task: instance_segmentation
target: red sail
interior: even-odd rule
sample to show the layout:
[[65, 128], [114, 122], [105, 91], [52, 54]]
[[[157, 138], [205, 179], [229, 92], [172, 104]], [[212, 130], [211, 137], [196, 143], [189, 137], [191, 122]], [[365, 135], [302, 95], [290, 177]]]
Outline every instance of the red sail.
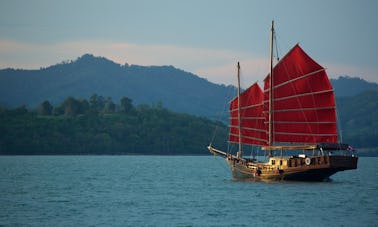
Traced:
[[[273, 142], [296, 143], [337, 142], [337, 132], [335, 102], [333, 90], [324, 68], [317, 63], [304, 52], [298, 44], [273, 68], [273, 112], [272, 120]], [[269, 106], [270, 74], [265, 78], [264, 91], [264, 112], [268, 117]]]
[[[241, 128], [242, 142], [243, 144], [258, 145], [267, 145], [267, 141], [266, 126], [264, 122], [265, 118], [263, 114], [263, 108], [264, 110], [263, 101], [264, 95], [260, 87], [256, 83], [240, 94], [241, 118]], [[230, 106], [230, 125], [229, 142], [239, 142], [239, 132], [238, 109], [238, 99], [237, 97], [231, 101]]]

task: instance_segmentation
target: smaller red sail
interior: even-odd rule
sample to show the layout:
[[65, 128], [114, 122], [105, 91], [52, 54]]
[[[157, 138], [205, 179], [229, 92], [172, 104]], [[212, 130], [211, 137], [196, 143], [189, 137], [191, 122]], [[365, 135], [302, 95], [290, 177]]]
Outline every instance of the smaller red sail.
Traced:
[[[264, 105], [263, 104], [264, 94], [261, 89], [257, 83], [256, 83], [241, 93], [240, 97], [241, 119], [241, 136], [243, 144], [256, 145], [267, 145], [267, 136], [266, 129], [265, 118], [263, 114]], [[230, 121], [229, 142], [239, 143], [239, 131], [238, 108], [238, 98], [236, 97], [231, 101], [230, 106]]]

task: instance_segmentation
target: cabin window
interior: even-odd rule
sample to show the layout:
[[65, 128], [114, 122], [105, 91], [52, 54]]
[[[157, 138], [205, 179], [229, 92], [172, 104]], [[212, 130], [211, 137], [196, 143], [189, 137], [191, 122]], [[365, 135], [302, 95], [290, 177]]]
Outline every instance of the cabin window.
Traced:
[[281, 159], [280, 161], [280, 165], [284, 164], [283, 163]]
[[274, 165], [275, 165], [275, 160], [271, 160], [271, 164]]

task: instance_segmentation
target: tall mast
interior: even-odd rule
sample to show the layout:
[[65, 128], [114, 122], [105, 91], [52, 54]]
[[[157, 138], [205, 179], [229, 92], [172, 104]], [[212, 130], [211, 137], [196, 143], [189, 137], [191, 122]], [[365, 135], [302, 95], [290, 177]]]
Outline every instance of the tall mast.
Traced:
[[242, 140], [241, 123], [241, 110], [240, 93], [241, 95], [240, 86], [240, 65], [238, 61], [237, 66], [237, 71], [238, 89], [237, 93], [238, 97], [238, 122], [239, 140], [239, 149], [237, 155], [237, 156], [241, 158], [242, 156]]
[[273, 48], [274, 30], [274, 21], [272, 21], [271, 29], [270, 56], [270, 79], [269, 98], [269, 142], [268, 140], [269, 144], [267, 145], [272, 146], [273, 144], [273, 113], [274, 115], [273, 110]]

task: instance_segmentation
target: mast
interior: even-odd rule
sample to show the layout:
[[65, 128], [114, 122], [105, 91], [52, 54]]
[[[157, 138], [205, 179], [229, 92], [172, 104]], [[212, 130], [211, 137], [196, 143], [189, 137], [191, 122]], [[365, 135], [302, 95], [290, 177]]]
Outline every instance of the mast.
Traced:
[[[274, 21], [272, 21], [271, 29], [270, 55], [270, 79], [269, 98], [269, 121], [268, 142], [268, 146], [272, 146], [273, 144], [273, 49], [274, 29]], [[271, 156], [271, 153], [268, 155]]]
[[237, 153], [237, 157], [241, 158], [242, 156], [242, 140], [241, 123], [241, 110], [240, 93], [241, 95], [240, 86], [240, 65], [238, 61], [237, 66], [237, 71], [238, 89], [237, 93], [238, 97], [238, 122], [239, 140], [239, 149]]

